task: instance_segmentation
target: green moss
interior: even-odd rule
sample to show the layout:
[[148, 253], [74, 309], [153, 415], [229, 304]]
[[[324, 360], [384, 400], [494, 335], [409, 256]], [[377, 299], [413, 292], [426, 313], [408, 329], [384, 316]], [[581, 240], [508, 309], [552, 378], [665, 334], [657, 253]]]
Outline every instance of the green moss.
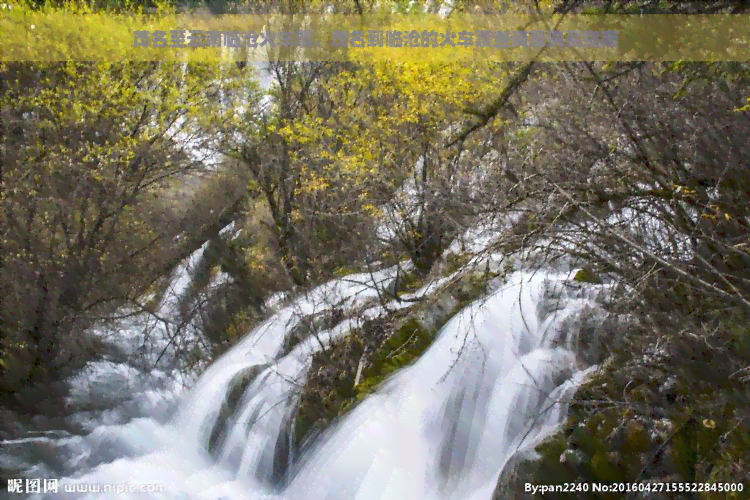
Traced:
[[380, 261], [385, 265], [390, 266], [395, 265], [399, 263], [409, 259], [409, 255], [405, 252], [395, 252], [391, 250], [387, 249], [380, 252]]
[[732, 318], [722, 321], [721, 327], [725, 330], [728, 341], [728, 347], [736, 356], [750, 360], [750, 329], [747, 324], [745, 324]]
[[[480, 297], [486, 292], [486, 278], [480, 272], [467, 276], [456, 285], [460, 288], [452, 292], [460, 301], [442, 321], [437, 324], [434, 330], [428, 331], [422, 326], [414, 313], [403, 320], [395, 330], [369, 360], [367, 368], [363, 370], [361, 379], [356, 388], [357, 393], [356, 400], [360, 401], [377, 390], [381, 383], [396, 371], [416, 361], [426, 350], [431, 344], [437, 331], [451, 318], [468, 304]], [[349, 402], [346, 406], [347, 411], [353, 406], [355, 402]]]
[[566, 467], [560, 463], [560, 457], [567, 447], [566, 441], [562, 435], [559, 433], [552, 436], [537, 446], [536, 451], [540, 454], [541, 458], [538, 463], [538, 467], [534, 474], [534, 482], [539, 481], [539, 484], [558, 484], [558, 483], [571, 481], [575, 478]]
[[[380, 344], [373, 345], [372, 340], [380, 326], [364, 331], [356, 332], [342, 340], [314, 360], [314, 367], [316, 371], [306, 385], [296, 423], [296, 440], [298, 445], [309, 435], [319, 428], [351, 411], [358, 403], [377, 390], [384, 380], [398, 370], [412, 363], [423, 354], [433, 341], [435, 332], [425, 330], [413, 316], [406, 316], [406, 312], [398, 312], [402, 319], [390, 318], [396, 325], [391, 334], [384, 338]], [[360, 358], [365, 362], [356, 388], [354, 382]], [[369, 347], [367, 358], [362, 358], [366, 343]]]
[[651, 444], [648, 430], [644, 424], [635, 420], [630, 420], [625, 426], [624, 440], [625, 442], [623, 451], [628, 452], [640, 452], [647, 451]]
[[602, 282], [600, 277], [590, 268], [586, 266], [579, 270], [575, 275], [573, 279], [577, 282], [593, 284], [601, 284]]
[[416, 272], [408, 272], [405, 274], [400, 276], [398, 282], [398, 293], [411, 293], [417, 291], [424, 283], [424, 276]]
[[693, 475], [697, 457], [695, 450], [694, 443], [692, 439], [689, 430], [683, 430], [670, 441], [670, 448], [674, 461], [675, 466], [679, 474], [688, 481]]
[[355, 333], [339, 341], [326, 351], [315, 356], [313, 362], [310, 378], [304, 388], [295, 426], [295, 442], [298, 447], [306, 437], [322, 426], [327, 424], [342, 413], [343, 406], [347, 401], [357, 398], [354, 383], [356, 375], [356, 366], [351, 364], [351, 360], [358, 359], [364, 351], [365, 344], [361, 336]]
[[[731, 373], [747, 365], [748, 331], [745, 320], [732, 317], [712, 322], [710, 327], [716, 332], [710, 340], [692, 349], [675, 351], [681, 355], [677, 363], [652, 368], [631, 362], [632, 356], [619, 353], [577, 391], [570, 409], [570, 418], [562, 430], [540, 448], [543, 460], [531, 482], [558, 483], [564, 481], [626, 482], [653, 477], [657, 481], [667, 476], [679, 476], [682, 481], [708, 483], [736, 482], [750, 472], [750, 421], [746, 422], [748, 402], [746, 390], [716, 369], [707, 376], [706, 367], [715, 366], [721, 355], [722, 363], [734, 363], [722, 372]], [[579, 448], [590, 460], [584, 468], [562, 467], [554, 463], [564, 445]], [[664, 402], [658, 389], [668, 376], [676, 376], [677, 403]], [[708, 492], [697, 497], [703, 500], [735, 499], [747, 497], [745, 493]], [[608, 494], [596, 498], [625, 499], [626, 495]], [[552, 498], [588, 498], [559, 496]], [[567, 442], [563, 444], [562, 436], [567, 436]]]
[[621, 474], [617, 467], [613, 464], [609, 454], [602, 451], [597, 451], [592, 457], [589, 466], [591, 475], [595, 480], [597, 482], [614, 482], [623, 479]]
[[[750, 448], [750, 427], [742, 424], [729, 433], [727, 441], [721, 448], [721, 452], [714, 462], [711, 470], [705, 482], [716, 483], [736, 483], [741, 476], [741, 463], [747, 465], [748, 455]], [[744, 492], [712, 492], [706, 495], [707, 500], [734, 500], [746, 497], [750, 486], [750, 481], [744, 481]]]
[[634, 402], [641, 405], [649, 405], [654, 399], [654, 389], [648, 385], [644, 384], [637, 387], [629, 393], [629, 399]]
[[495, 276], [495, 274], [486, 275], [480, 272], [464, 275], [459, 282], [454, 294], [459, 303], [456, 309], [461, 309], [484, 295], [487, 290], [487, 281]]
[[454, 253], [450, 253], [445, 256], [446, 266], [446, 273], [451, 274], [457, 271], [467, 264], [468, 264], [471, 259], [471, 256], [467, 254]]
[[425, 330], [413, 316], [406, 319], [386, 341], [382, 347], [370, 360], [370, 365], [367, 369], [363, 370], [362, 379], [357, 386], [357, 400], [361, 400], [373, 393], [382, 382], [391, 374], [401, 368], [410, 364], [424, 352], [433, 340], [433, 334]]
[[333, 274], [337, 277], [341, 278], [349, 275], [354, 274], [361, 272], [359, 268], [353, 265], [343, 265], [334, 269]]

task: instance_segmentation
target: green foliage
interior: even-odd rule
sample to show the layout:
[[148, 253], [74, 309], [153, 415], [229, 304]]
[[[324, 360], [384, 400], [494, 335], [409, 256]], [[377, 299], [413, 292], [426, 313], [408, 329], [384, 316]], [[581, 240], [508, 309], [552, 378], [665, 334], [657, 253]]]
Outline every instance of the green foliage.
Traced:
[[726, 332], [727, 342], [727, 346], [733, 356], [745, 360], [750, 360], [750, 328], [736, 317], [730, 316], [725, 318], [721, 321], [720, 328]]
[[[48, 0], [39, 2], [10, 0], [4, 3], [12, 7], [3, 11], [0, 21], [0, 39], [4, 52], [2, 61], [75, 61], [98, 60], [106, 61], [133, 60], [143, 61], [164, 59], [171, 57], [176, 61], [181, 60], [177, 52], [160, 49], [133, 46], [133, 30], [169, 30], [175, 27], [175, 11], [168, 1], [156, 0], [139, 3], [128, 0], [96, 0], [88, 1]], [[28, 43], [30, 37], [34, 42]]]
[[[286, 92], [276, 92], [278, 107], [273, 118], [255, 127], [248, 124], [246, 134], [261, 136], [256, 151], [267, 151], [267, 156], [277, 158], [273, 167], [254, 168], [254, 183], [268, 199], [279, 236], [279, 243], [289, 262], [296, 259], [304, 267], [340, 267], [340, 262], [322, 262], [318, 254], [327, 253], [329, 261], [337, 256], [331, 246], [341, 247], [342, 257], [360, 247], [364, 236], [385, 216], [381, 209], [413, 171], [416, 160], [422, 154], [430, 155], [429, 170], [418, 181], [430, 190], [436, 189], [439, 182], [448, 178], [454, 152], [442, 146], [446, 128], [467, 119], [466, 106], [492, 94], [499, 79], [506, 73], [491, 64], [405, 63], [381, 62], [363, 64], [293, 65], [278, 64], [284, 75], [279, 84]], [[443, 228], [425, 228], [418, 224], [410, 237], [412, 248], [432, 248], [421, 267], [427, 268], [441, 252], [440, 239]], [[418, 254], [412, 251], [415, 263], [422, 264]], [[429, 210], [439, 214], [438, 206]]]

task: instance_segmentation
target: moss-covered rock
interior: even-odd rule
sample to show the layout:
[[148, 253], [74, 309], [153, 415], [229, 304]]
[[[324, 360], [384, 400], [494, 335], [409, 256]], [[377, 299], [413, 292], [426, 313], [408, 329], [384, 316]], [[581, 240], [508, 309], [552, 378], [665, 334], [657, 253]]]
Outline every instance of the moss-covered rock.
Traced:
[[455, 296], [461, 305], [467, 305], [483, 295], [487, 290], [487, 284], [489, 280], [497, 276], [497, 274], [481, 272], [476, 271], [462, 276], [455, 290]]
[[425, 276], [415, 271], [402, 274], [399, 278], [396, 291], [399, 293], [411, 293], [416, 291], [424, 285], [425, 281]]
[[212, 454], [216, 453], [219, 442], [226, 429], [228, 421], [235, 412], [247, 388], [264, 369], [269, 366], [266, 364], [253, 366], [237, 374], [230, 383], [230, 389], [222, 403], [218, 417], [209, 439], [209, 450]]
[[426, 330], [415, 317], [407, 317], [399, 322], [383, 344], [368, 361], [367, 367], [363, 369], [361, 379], [356, 387], [356, 398], [360, 401], [376, 390], [379, 385], [392, 373], [414, 362], [429, 346], [434, 338], [435, 330]]
[[445, 260], [444, 265], [443, 274], [451, 274], [459, 270], [470, 262], [471, 258], [471, 255], [467, 253], [449, 253], [445, 255]]
[[333, 272], [333, 276], [340, 278], [353, 274], [361, 272], [360, 267], [353, 264], [343, 265], [335, 268]]
[[411, 363], [423, 353], [432, 342], [435, 331], [428, 331], [422, 328], [417, 320], [402, 311], [388, 317], [368, 322], [361, 328], [314, 357], [310, 376], [302, 394], [295, 428], [297, 447], [316, 434], [335, 419], [342, 416], [368, 395], [375, 391], [386, 378], [399, 369]]
[[461, 303], [452, 295], [447, 293], [443, 293], [425, 300], [413, 317], [421, 329], [428, 331], [435, 331], [445, 324], [448, 319], [454, 315], [461, 308]]
[[[487, 279], [496, 278], [498, 273], [473, 273], [455, 281], [433, 296], [407, 309], [398, 310], [383, 317], [365, 322], [363, 326], [314, 356], [309, 376], [301, 395], [296, 424], [296, 446], [314, 436], [331, 422], [345, 414], [378, 388], [385, 380], [397, 371], [415, 362], [430, 346], [441, 327], [466, 305], [482, 296], [486, 291]], [[424, 277], [418, 277], [409, 288], [423, 287]]]
[[586, 266], [578, 271], [575, 275], [573, 279], [574, 281], [582, 283], [597, 284], [601, 284], [602, 281], [599, 275], [593, 271], [590, 267]]
[[[707, 373], [707, 355], [714, 359], [719, 348], [708, 354], [696, 347], [689, 350], [694, 356], [686, 358], [684, 346], [692, 341], [686, 338], [663, 343], [661, 356], [642, 355], [651, 349], [613, 356], [588, 382], [579, 387], [570, 408], [569, 419], [560, 431], [536, 448], [541, 458], [526, 466], [524, 481], [537, 484], [558, 484], [577, 481], [598, 482], [668, 482], [695, 481], [703, 483], [743, 482], [745, 492], [705, 492], [687, 496], [676, 493], [646, 496], [623, 493], [595, 494], [591, 493], [551, 494], [544, 498], [607, 499], [697, 498], [701, 499], [746, 498], [750, 483], [750, 414], [747, 409], [749, 397], [713, 364], [713, 373]], [[723, 349], [736, 349], [736, 337], [742, 338], [744, 330], [734, 326], [716, 334], [723, 339]], [[665, 398], [663, 387], [675, 397]], [[498, 492], [509, 486], [498, 484]]]
[[369, 355], [378, 351], [384, 340], [384, 332], [390, 328], [389, 319], [380, 319], [368, 321], [359, 329], [314, 356], [306, 383], [302, 390], [295, 425], [295, 444], [298, 448], [306, 439], [312, 438], [326, 427], [333, 420], [343, 413], [347, 402], [356, 399], [355, 379], [360, 362], [364, 363]]
[[385, 291], [387, 296], [392, 297], [403, 294], [413, 293], [423, 286], [428, 283], [428, 276], [425, 275], [415, 270], [409, 270], [398, 274], [397, 278], [389, 284]]

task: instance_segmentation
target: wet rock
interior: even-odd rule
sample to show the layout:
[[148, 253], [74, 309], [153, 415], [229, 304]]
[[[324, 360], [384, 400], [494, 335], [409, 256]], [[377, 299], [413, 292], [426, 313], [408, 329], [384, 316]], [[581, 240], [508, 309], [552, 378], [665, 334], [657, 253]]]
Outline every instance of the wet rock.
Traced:
[[429, 331], [436, 330], [440, 325], [444, 324], [446, 320], [452, 313], [458, 305], [458, 301], [451, 295], [447, 294], [442, 294], [433, 300], [429, 301], [417, 315], [417, 321], [422, 329]]
[[289, 467], [293, 458], [293, 444], [294, 440], [293, 425], [293, 419], [290, 419], [285, 422], [282, 430], [279, 434], [275, 447], [270, 481], [273, 486], [278, 486], [283, 484], [287, 478], [287, 473], [290, 472]]
[[231, 387], [221, 406], [216, 422], [209, 439], [209, 450], [213, 455], [217, 452], [223, 438], [223, 433], [226, 431], [227, 423], [235, 412], [245, 391], [258, 375], [268, 367], [268, 364], [252, 366], [244, 371], [237, 374], [231, 383]]
[[538, 465], [536, 457], [528, 456], [520, 453], [513, 456], [506, 464], [498, 479], [497, 485], [493, 495], [492, 500], [531, 500], [535, 497], [532, 493], [525, 491], [525, 484], [534, 483], [535, 475]]

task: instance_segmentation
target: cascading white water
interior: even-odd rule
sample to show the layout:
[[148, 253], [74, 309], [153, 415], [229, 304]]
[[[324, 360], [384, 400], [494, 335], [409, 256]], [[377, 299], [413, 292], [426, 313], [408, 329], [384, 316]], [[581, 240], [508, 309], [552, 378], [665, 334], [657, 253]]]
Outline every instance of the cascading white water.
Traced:
[[287, 490], [285, 498], [327, 499], [465, 499], [494, 484], [500, 471], [512, 452], [523, 445], [519, 438], [527, 433], [526, 442], [532, 445], [543, 432], [552, 428], [541, 408], [559, 411], [547, 397], [558, 384], [553, 375], [573, 370], [575, 360], [570, 352], [546, 348], [565, 315], [575, 309], [573, 304], [542, 323], [536, 312], [547, 275], [527, 276], [524, 272], [511, 276], [510, 285], [490, 296], [483, 304], [465, 309], [444, 327], [435, 343], [415, 365], [403, 371], [378, 394], [367, 400], [328, 434], [325, 442], [313, 451]]
[[[501, 469], [516, 451], [529, 448], [555, 429], [565, 414], [565, 398], [582, 375], [571, 352], [556, 345], [571, 317], [595, 302], [570, 292], [566, 276], [540, 272], [515, 272], [501, 289], [457, 314], [444, 326], [428, 351], [413, 365], [397, 373], [384, 386], [324, 433], [289, 470], [286, 486], [276, 491], [270, 478], [278, 445], [294, 415], [295, 389], [304, 381], [311, 354], [334, 337], [347, 334], [353, 323], [346, 321], [333, 330], [302, 343], [276, 362], [295, 312], [312, 313], [323, 296], [346, 299], [348, 309], [378, 295], [371, 281], [387, 284], [396, 271], [389, 269], [373, 275], [352, 276], [326, 284], [281, 310], [218, 360], [202, 375], [168, 425], [142, 419], [130, 424], [119, 436], [130, 445], [131, 453], [60, 482], [61, 497], [71, 498], [67, 490], [87, 484], [162, 484], [160, 493], [118, 493], [116, 498], [331, 500], [489, 500]], [[224, 426], [213, 456], [208, 451], [209, 438], [218, 421], [221, 407], [237, 375], [270, 363], [248, 386]], [[77, 494], [81, 498], [109, 498], [109, 494]], [[383, 313], [379, 306], [366, 311], [370, 317]]]

